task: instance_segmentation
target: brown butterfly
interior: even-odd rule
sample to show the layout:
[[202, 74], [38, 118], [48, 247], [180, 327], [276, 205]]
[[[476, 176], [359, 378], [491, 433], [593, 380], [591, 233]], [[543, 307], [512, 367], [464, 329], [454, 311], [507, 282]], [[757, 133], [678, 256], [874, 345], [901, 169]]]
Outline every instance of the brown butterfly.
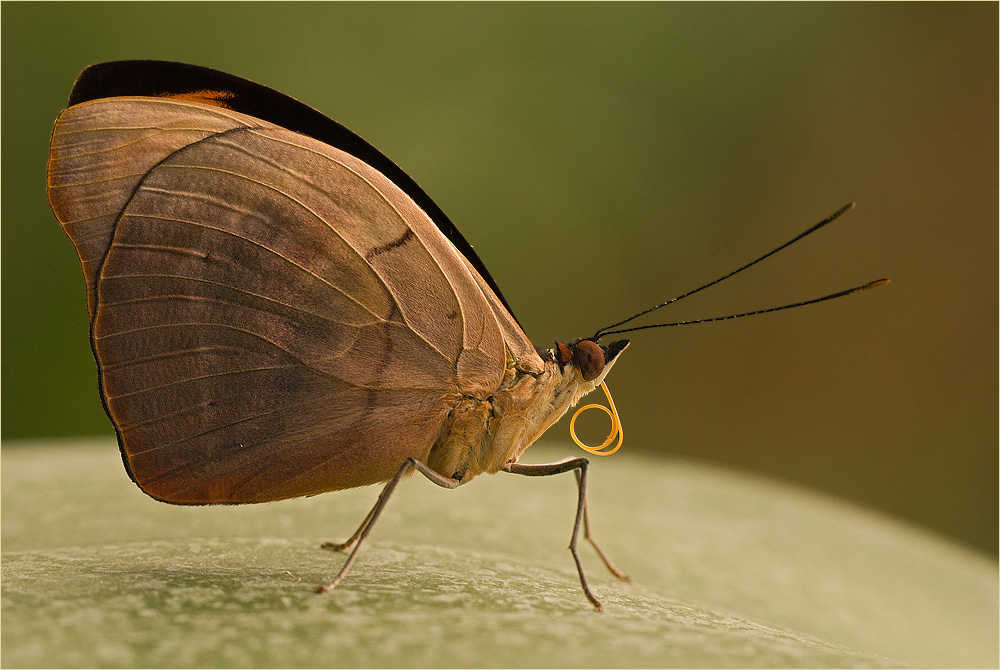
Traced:
[[[269, 88], [207, 68], [157, 61], [122, 61], [84, 69], [52, 133], [47, 188], [52, 209], [77, 249], [87, 283], [92, 341], [103, 404], [115, 428], [126, 469], [141, 490], [161, 501], [180, 504], [265, 502], [388, 481], [375, 507], [349, 541], [328, 548], [356, 547], [334, 580], [317, 588], [325, 592], [340, 583], [397, 483], [414, 468], [438, 485], [454, 489], [482, 473], [508, 472], [530, 476], [575, 471], [580, 488], [571, 548], [584, 592], [598, 610], [575, 548], [580, 526], [591, 541], [586, 514], [587, 458], [542, 465], [518, 464], [522, 452], [581, 398], [600, 384], [629, 342], [598, 343], [634, 317], [552, 350], [533, 347], [481, 260], [447, 217], [402, 170], [361, 138], [314, 110]], [[880, 281], [812, 301], [823, 300], [877, 285]], [[624, 576], [594, 544], [610, 571]]]

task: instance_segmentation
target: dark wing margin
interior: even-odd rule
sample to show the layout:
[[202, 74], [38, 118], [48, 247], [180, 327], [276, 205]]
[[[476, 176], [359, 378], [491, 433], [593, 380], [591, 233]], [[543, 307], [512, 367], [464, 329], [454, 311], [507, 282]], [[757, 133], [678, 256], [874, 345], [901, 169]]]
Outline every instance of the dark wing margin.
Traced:
[[381, 172], [423, 209], [442, 233], [474, 267], [501, 301], [510, 315], [517, 321], [516, 316], [483, 262], [455, 225], [413, 179], [382, 153], [355, 133], [314, 109], [284, 94], [246, 79], [205, 67], [167, 61], [147, 60], [101, 62], [83, 70], [75, 83], [69, 99], [69, 106], [102, 98], [129, 96], [175, 97], [221, 106], [261, 119], [313, 138], [351, 154]]

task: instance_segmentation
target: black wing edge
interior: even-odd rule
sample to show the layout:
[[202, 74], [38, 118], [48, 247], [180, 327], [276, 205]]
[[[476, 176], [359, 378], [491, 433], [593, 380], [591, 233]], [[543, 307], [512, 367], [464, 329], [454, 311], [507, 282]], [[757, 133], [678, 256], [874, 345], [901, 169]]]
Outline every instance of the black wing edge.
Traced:
[[471, 245], [447, 216], [409, 175], [373, 146], [350, 130], [316, 110], [286, 95], [255, 82], [206, 67], [167, 61], [149, 60], [131, 60], [100, 63], [87, 67], [80, 75], [74, 85], [69, 100], [69, 106], [97, 99], [127, 96], [176, 96], [209, 91], [223, 93], [218, 103], [235, 111], [258, 118], [319, 140], [356, 157], [385, 175], [427, 213], [438, 228], [476, 269], [516, 321], [516, 316], [493, 278]]

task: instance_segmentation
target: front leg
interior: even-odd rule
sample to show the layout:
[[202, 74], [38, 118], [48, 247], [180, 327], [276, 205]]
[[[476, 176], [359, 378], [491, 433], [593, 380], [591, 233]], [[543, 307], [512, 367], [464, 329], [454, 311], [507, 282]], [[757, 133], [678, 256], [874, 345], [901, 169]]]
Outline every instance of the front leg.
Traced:
[[551, 464], [529, 464], [511, 463], [503, 467], [503, 471], [526, 476], [549, 476], [571, 471], [575, 472], [579, 491], [576, 515], [569, 548], [577, 567], [582, 587], [587, 598], [597, 610], [603, 610], [602, 605], [592, 594], [576, 547], [581, 521], [584, 527], [584, 534], [610, 571], [617, 577], [625, 581], [631, 581], [629, 577], [616, 568], [590, 534], [586, 493], [589, 462], [587, 458], [574, 458]]

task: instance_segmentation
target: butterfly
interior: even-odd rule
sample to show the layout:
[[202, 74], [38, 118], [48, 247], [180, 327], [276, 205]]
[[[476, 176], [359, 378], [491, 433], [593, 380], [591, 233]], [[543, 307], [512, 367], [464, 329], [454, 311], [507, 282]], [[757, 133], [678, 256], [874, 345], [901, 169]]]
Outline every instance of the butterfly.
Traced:
[[[629, 341], [599, 342], [635, 316], [587, 337], [541, 349], [531, 343], [483, 262], [451, 221], [406, 173], [360, 137], [315, 110], [267, 87], [208, 68], [162, 61], [119, 61], [87, 67], [78, 79], [52, 133], [47, 178], [50, 206], [76, 249], [86, 279], [91, 339], [103, 405], [115, 429], [126, 471], [140, 489], [157, 500], [179, 504], [264, 502], [386, 482], [376, 505], [349, 541], [324, 547], [353, 550], [334, 580], [316, 588], [328, 592], [340, 583], [400, 479], [415, 471], [447, 489], [499, 471], [531, 476], [576, 472], [579, 496], [570, 549], [587, 599], [598, 610], [576, 549], [580, 527], [613, 574], [627, 580], [591, 538], [586, 511], [587, 458], [532, 465], [517, 462], [525, 450], [585, 395], [600, 385]], [[874, 282], [824, 299], [871, 287]]]

